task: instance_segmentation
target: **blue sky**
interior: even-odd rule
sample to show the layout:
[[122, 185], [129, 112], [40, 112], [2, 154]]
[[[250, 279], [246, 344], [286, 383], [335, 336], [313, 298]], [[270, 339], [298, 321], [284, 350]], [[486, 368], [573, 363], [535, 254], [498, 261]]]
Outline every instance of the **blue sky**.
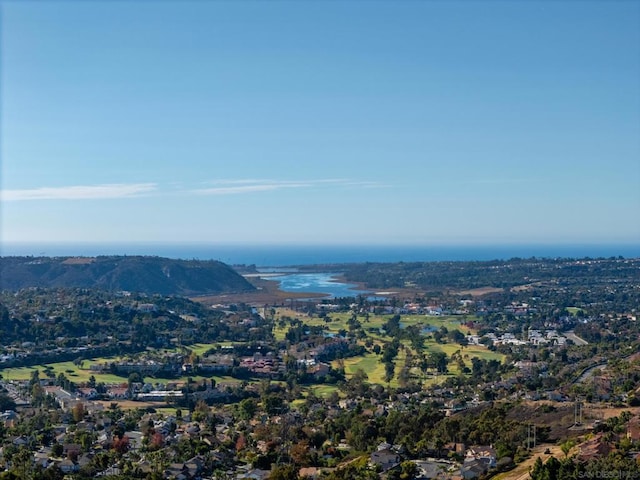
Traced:
[[640, 2], [469, 2], [408, 1], [222, 2], [158, 2], [3, 1], [2, 5], [1, 82], [1, 160], [2, 240], [8, 242], [188, 242], [268, 244], [401, 244], [640, 243]]

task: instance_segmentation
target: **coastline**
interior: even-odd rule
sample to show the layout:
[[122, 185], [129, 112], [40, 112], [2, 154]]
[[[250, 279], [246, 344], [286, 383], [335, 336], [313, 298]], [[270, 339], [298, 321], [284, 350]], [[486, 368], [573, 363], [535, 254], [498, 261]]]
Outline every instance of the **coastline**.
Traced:
[[276, 267], [322, 265], [335, 265], [351, 263], [368, 263], [476, 261], [505, 260], [513, 258], [607, 258], [611, 257], [640, 258], [640, 244], [635, 243], [601, 244], [498, 244], [462, 245], [458, 244], [432, 245], [346, 245], [317, 246], [311, 245], [248, 245], [176, 243], [169, 244], [149, 243], [82, 243], [72, 244], [68, 243], [4, 242], [0, 245], [0, 256], [92, 257], [108, 255], [141, 256], [157, 256], [176, 259], [216, 260], [231, 265], [252, 265], [260, 267]]

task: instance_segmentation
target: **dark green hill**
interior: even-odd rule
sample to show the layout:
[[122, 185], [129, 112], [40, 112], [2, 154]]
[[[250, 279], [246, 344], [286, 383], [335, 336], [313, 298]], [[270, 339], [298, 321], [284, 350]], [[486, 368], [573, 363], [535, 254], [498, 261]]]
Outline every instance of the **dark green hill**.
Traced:
[[230, 292], [242, 292], [254, 290], [253, 286], [229, 266], [217, 261], [179, 260], [148, 256], [103, 256], [94, 258], [78, 257], [0, 257], [0, 289], [17, 290], [29, 287], [73, 287], [96, 288], [112, 291], [127, 291], [169, 295], [193, 295]]

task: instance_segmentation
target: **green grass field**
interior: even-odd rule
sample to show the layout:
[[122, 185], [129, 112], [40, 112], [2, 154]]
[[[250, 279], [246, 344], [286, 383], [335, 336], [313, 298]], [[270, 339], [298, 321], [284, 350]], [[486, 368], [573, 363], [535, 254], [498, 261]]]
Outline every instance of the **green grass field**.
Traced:
[[334, 385], [328, 385], [322, 384], [324, 385], [320, 385], [309, 387], [309, 389], [318, 397], [327, 397], [335, 392], [339, 392], [339, 388]]
[[[324, 319], [316, 316], [310, 317], [298, 314], [298, 313], [283, 309], [276, 318], [276, 326], [275, 330], [276, 338], [283, 339], [285, 334], [289, 327], [288, 323], [283, 328], [279, 328], [277, 319], [284, 315], [301, 320], [307, 325], [318, 326], [323, 326], [331, 333], [338, 333], [341, 329], [348, 330], [348, 323], [352, 313], [329, 313], [327, 316], [332, 320], [328, 322]], [[477, 320], [477, 317], [471, 316], [463, 317], [453, 316], [401, 315], [401, 322], [403, 326], [420, 325], [437, 328], [444, 327], [450, 330], [460, 330], [463, 334], [474, 333], [464, 324], [469, 321]], [[367, 332], [370, 328], [379, 329], [388, 321], [391, 315], [370, 315], [368, 319], [364, 316], [360, 315], [358, 319]]]
[[[223, 341], [225, 342], [205, 343], [198, 343], [191, 345], [185, 346], [185, 348], [191, 351], [197, 355], [200, 356], [204, 355], [208, 350], [215, 349], [225, 346], [231, 346], [239, 342]], [[173, 349], [174, 351], [178, 349]]]
[[[425, 333], [424, 354], [427, 355], [431, 352], [444, 352], [448, 357], [459, 351], [466, 366], [471, 367], [471, 361], [473, 357], [485, 360], [495, 359], [503, 363], [505, 356], [489, 350], [483, 346], [462, 346], [458, 344], [448, 343], [441, 344], [434, 341], [430, 333]], [[477, 320], [475, 316], [445, 316], [401, 315], [401, 322], [404, 327], [415, 325], [437, 329], [444, 327], [449, 331], [458, 330], [466, 335], [476, 333], [473, 329], [467, 327], [466, 322]], [[334, 368], [344, 365], [345, 374], [348, 378], [361, 368], [366, 373], [370, 383], [385, 384], [385, 369], [380, 360], [380, 356], [373, 353], [367, 353], [361, 356], [331, 362]], [[336, 334], [341, 330], [349, 330], [348, 321], [351, 317], [352, 313], [329, 313], [328, 317], [332, 319], [328, 322], [323, 318], [306, 316], [290, 311], [279, 311], [280, 315], [286, 315], [292, 318], [297, 318], [307, 325], [323, 326], [328, 333]], [[374, 343], [381, 344], [392, 339], [379, 331], [392, 315], [370, 315], [368, 319], [364, 316], [357, 316], [368, 336]], [[444, 381], [447, 375], [425, 375], [414, 367], [411, 372], [414, 376], [421, 377], [424, 384], [431, 384]], [[395, 361], [396, 366], [395, 375], [390, 384], [393, 388], [398, 386], [397, 376], [405, 361], [406, 355], [406, 349], [401, 348]], [[283, 339], [290, 325], [279, 328], [276, 320], [276, 338]], [[448, 367], [450, 376], [460, 374], [457, 364], [451, 362]], [[408, 342], [404, 342], [404, 346], [415, 354]]]
[[85, 362], [84, 367], [80, 368], [69, 361], [29, 367], [11, 368], [0, 370], [3, 378], [7, 380], [29, 380], [34, 370], [38, 370], [41, 378], [46, 378], [45, 371], [46, 367], [50, 367], [56, 376], [62, 373], [71, 381], [77, 384], [88, 382], [92, 374], [98, 382], [103, 382], [107, 384], [118, 384], [127, 382], [126, 378], [111, 374], [95, 372], [89, 370], [87, 361]]
[[[375, 383], [384, 383], [384, 365], [379, 360], [381, 356], [371, 353], [364, 354], [366, 355], [344, 359], [341, 361], [344, 363], [345, 373], [348, 377], [352, 375], [357, 371], [361, 369], [367, 374], [370, 382]], [[333, 361], [333, 366], [336, 367], [340, 364], [340, 360]]]
[[[45, 370], [49, 366], [56, 376], [62, 373], [71, 381], [77, 384], [85, 383], [89, 381], [90, 377], [93, 375], [98, 383], [103, 382], [106, 384], [118, 384], [127, 383], [127, 377], [120, 376], [107, 373], [96, 372], [89, 370], [89, 365], [96, 363], [101, 363], [118, 360], [115, 356], [114, 358], [105, 358], [86, 360], [83, 363], [82, 368], [74, 364], [70, 361], [66, 362], [59, 362], [29, 367], [7, 368], [0, 371], [4, 380], [13, 380], [17, 381], [30, 379], [33, 371], [38, 370], [41, 378], [46, 378]], [[158, 377], [145, 376], [145, 381], [155, 383], [166, 383], [171, 382], [186, 383], [189, 378], [195, 382], [214, 379], [216, 383], [233, 384], [239, 383], [242, 381], [229, 376], [214, 375], [210, 377], [198, 376], [186, 376], [174, 378]]]

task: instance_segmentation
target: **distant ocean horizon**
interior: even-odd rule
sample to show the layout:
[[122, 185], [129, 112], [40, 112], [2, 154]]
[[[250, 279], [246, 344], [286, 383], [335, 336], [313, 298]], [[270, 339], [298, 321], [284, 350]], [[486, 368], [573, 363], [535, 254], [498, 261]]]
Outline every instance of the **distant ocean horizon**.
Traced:
[[607, 258], [611, 257], [640, 258], [640, 244], [570, 244], [464, 245], [319, 245], [259, 245], [173, 244], [136, 244], [114, 243], [110, 244], [68, 243], [7, 243], [0, 245], [0, 256], [88, 256], [111, 255], [140, 255], [157, 256], [178, 259], [216, 260], [233, 265], [255, 265], [261, 267], [376, 262], [471, 261], [505, 260], [513, 258]]

